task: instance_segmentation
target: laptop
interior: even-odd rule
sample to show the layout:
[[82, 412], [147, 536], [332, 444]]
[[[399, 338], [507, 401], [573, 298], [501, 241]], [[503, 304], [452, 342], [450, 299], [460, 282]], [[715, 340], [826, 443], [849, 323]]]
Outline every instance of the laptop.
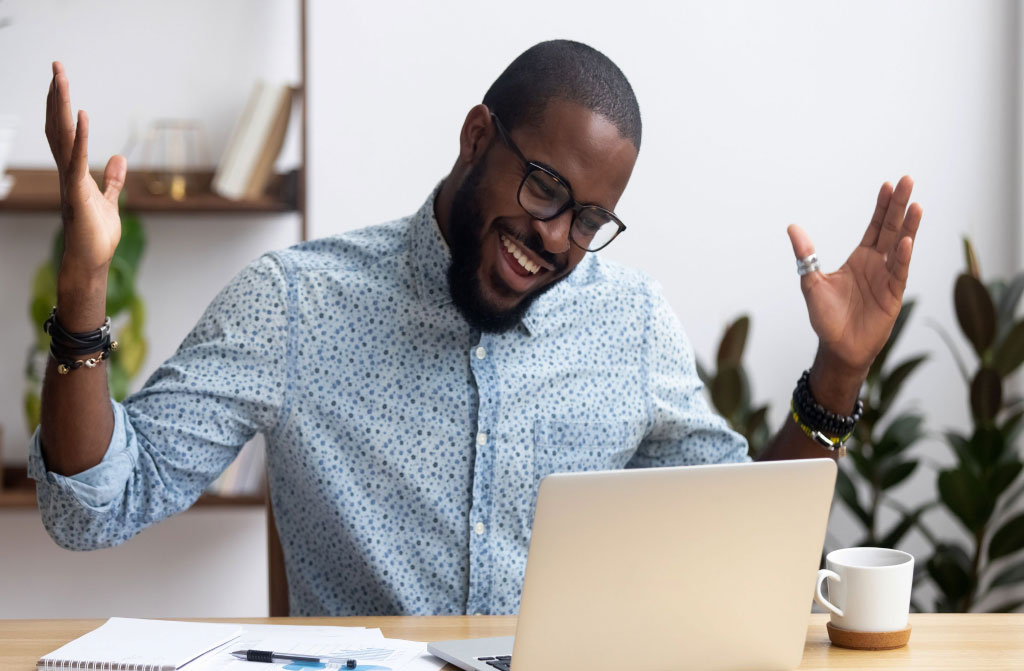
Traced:
[[837, 470], [831, 458], [806, 460], [558, 474], [548, 475], [540, 485], [515, 636], [430, 643], [428, 652], [463, 669], [478, 671], [569, 671], [699, 669], [711, 671], [791, 670], [801, 661]]

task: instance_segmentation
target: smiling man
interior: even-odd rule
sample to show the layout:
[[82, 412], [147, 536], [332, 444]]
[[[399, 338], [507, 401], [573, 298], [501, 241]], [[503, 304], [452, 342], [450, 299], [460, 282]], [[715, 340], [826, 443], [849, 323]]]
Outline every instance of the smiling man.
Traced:
[[[104, 325], [106, 276], [121, 231], [116, 204], [127, 166], [122, 156], [109, 159], [102, 193], [87, 172], [88, 119], [81, 111], [75, 127], [64, 68], [56, 62], [47, 105], [47, 135], [60, 173], [66, 246], [60, 270], [57, 311], [47, 323], [52, 355], [44, 384], [42, 422], [29, 451], [46, 529], [65, 548], [90, 549], [114, 545], [190, 505], [258, 431], [267, 436], [269, 488], [285, 555], [292, 615], [514, 613], [518, 607], [538, 482], [550, 472], [746, 461], [748, 445], [708, 408], [688, 341], [657, 285], [642, 273], [602, 261], [599, 252], [627, 229], [614, 210], [628, 182], [642, 141], [639, 108], [625, 76], [606, 56], [578, 42], [556, 41], [538, 44], [516, 59], [465, 117], [454, 167], [415, 214], [397, 221], [268, 253], [249, 265], [221, 291], [174, 355], [134, 394], [120, 404], [109, 398], [103, 361], [114, 347]], [[765, 452], [765, 458], [838, 456], [858, 416], [857, 391], [899, 312], [921, 208], [908, 204], [912, 183], [908, 178], [883, 186], [863, 240], [837, 273], [821, 274], [806, 233], [790, 228], [811, 324], [820, 340], [813, 364], [794, 390], [795, 411]]]

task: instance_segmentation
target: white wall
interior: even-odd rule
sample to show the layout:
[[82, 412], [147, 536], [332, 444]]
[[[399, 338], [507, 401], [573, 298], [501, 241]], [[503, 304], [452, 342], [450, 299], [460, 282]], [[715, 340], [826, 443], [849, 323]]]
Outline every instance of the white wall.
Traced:
[[[1018, 39], [1015, 2], [658, 2], [516, 3], [516, 11], [488, 3], [342, 2], [310, 0], [310, 235], [327, 235], [411, 213], [452, 165], [464, 115], [517, 53], [543, 38], [568, 37], [588, 42], [611, 56], [632, 80], [645, 119], [644, 145], [633, 179], [618, 209], [631, 229], [606, 255], [644, 269], [662, 281], [700, 356], [711, 358], [724, 324], [744, 310], [754, 319], [747, 355], [757, 398], [772, 401], [776, 426], [794, 382], [813, 354], [814, 340], [806, 319], [785, 227], [795, 220], [809, 231], [827, 268], [836, 268], [859, 240], [881, 181], [913, 174], [925, 213], [907, 294], [919, 298], [918, 313], [895, 357], [928, 350], [934, 357], [906, 390], [906, 401], [924, 410], [934, 430], [967, 424], [964, 387], [926, 317], [956, 333], [951, 297], [953, 277], [961, 265], [959, 234], [972, 235], [987, 273], [1006, 273], [1017, 267], [1017, 142]], [[92, 114], [92, 156], [96, 164], [124, 146], [132, 125], [167, 116], [201, 118], [208, 127], [216, 157], [255, 76], [296, 76], [294, 1], [92, 2], [3, 0], [0, 11], [15, 24], [0, 31], [0, 111], [23, 117], [14, 162], [25, 166], [50, 164], [41, 126], [50, 59], [66, 61], [74, 103]], [[217, 289], [252, 256], [295, 239], [293, 217], [162, 217], [146, 216], [151, 243], [139, 281], [151, 309], [149, 372], [173, 350]], [[7, 461], [22, 459], [27, 438], [20, 411], [21, 353], [32, 335], [27, 310], [29, 274], [44, 256], [56, 221], [50, 216], [0, 216], [0, 300], [0, 351], [14, 353], [14, 365], [0, 368], [0, 413]], [[240, 563], [232, 547], [262, 548], [262, 528], [253, 520], [223, 527], [236, 530], [236, 542], [207, 547], [188, 602], [171, 614], [240, 615], [241, 599], [218, 592], [222, 566], [236, 567], [235, 585], [265, 602], [265, 565]], [[199, 550], [187, 542], [191, 517], [234, 514], [204, 509], [157, 527], [107, 555], [122, 559], [83, 566], [88, 554], [45, 575], [111, 575], [138, 560], [133, 547], [166, 532], [166, 552], [153, 554], [154, 575], [170, 574]], [[56, 551], [19, 513], [0, 511], [0, 576], [25, 575], [27, 580], [0, 584], [0, 595], [40, 580], [25, 558]], [[919, 473], [904, 490], [908, 501], [931, 495], [933, 473]], [[948, 463], [948, 448], [933, 438], [917, 451], [935, 463]], [[110, 607], [90, 611], [85, 595], [69, 598], [80, 615], [109, 615]], [[840, 541], [853, 542], [850, 521], [839, 515], [832, 529]], [[124, 604], [144, 610], [168, 596], [154, 593]], [[26, 616], [23, 609], [0, 598], [0, 617]], [[928, 521], [945, 534], [958, 530], [939, 514]], [[32, 550], [25, 556], [10, 551], [13, 538]], [[46, 615], [71, 612], [55, 602]]]
[[[1017, 248], [1018, 29], [1016, 3], [936, 0], [843, 2], [661, 1], [558, 3], [519, 0], [514, 7], [473, 2], [421, 3], [312, 3], [310, 26], [311, 221], [314, 236], [326, 235], [412, 213], [456, 159], [458, 133], [466, 113], [514, 56], [538, 41], [558, 37], [578, 39], [601, 49], [621, 67], [635, 87], [644, 120], [643, 146], [631, 183], [617, 209], [630, 230], [602, 255], [644, 269], [662, 282], [699, 355], [712, 359], [724, 325], [743, 311], [753, 315], [747, 358], [757, 398], [771, 401], [776, 427], [800, 371], [811, 364], [816, 340], [808, 324], [785, 226], [795, 221], [809, 231], [827, 270], [836, 269], [861, 239], [881, 183], [909, 173], [917, 180], [914, 196], [925, 208], [906, 294], [919, 300], [916, 314], [893, 357], [931, 351], [933, 357], [906, 388], [903, 400], [926, 413], [933, 436], [916, 449], [931, 465], [950, 462], [950, 451], [938, 437], [944, 428], [968, 426], [966, 389], [929, 320], [957, 335], [951, 290], [962, 263], [960, 235], [973, 238], [986, 274], [1004, 274], [1019, 267]], [[899, 493], [909, 502], [933, 496], [935, 469], [921, 469]], [[852, 521], [840, 511], [830, 529], [838, 545], [857, 542]], [[927, 519], [941, 535], [960, 535], [953, 522], [938, 512]], [[927, 546], [912, 537], [910, 549], [922, 554]]]

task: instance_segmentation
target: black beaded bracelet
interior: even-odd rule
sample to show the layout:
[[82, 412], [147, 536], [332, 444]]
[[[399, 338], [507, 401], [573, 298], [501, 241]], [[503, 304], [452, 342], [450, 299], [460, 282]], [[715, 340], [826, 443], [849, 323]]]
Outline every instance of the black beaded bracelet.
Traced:
[[827, 410], [815, 400], [809, 388], [809, 370], [805, 370], [798, 381], [793, 394], [793, 408], [802, 420], [813, 430], [833, 437], [850, 435], [863, 413], [863, 401], [858, 399], [851, 415], [847, 416], [837, 414]]

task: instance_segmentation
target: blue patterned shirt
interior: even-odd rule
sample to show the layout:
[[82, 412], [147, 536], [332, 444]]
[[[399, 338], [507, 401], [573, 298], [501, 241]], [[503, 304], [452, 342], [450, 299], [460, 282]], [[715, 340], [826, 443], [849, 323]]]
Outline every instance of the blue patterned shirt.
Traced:
[[112, 401], [115, 422], [112, 439], [101, 464], [68, 478], [46, 470], [35, 431], [29, 463], [46, 529], [61, 546], [77, 550], [116, 546], [148, 526], [188, 508], [258, 431], [266, 436], [268, 483], [285, 557], [292, 615], [506, 614], [518, 611], [538, 482], [551, 472], [744, 461], [748, 446], [707, 406], [689, 342], [657, 285], [646, 276], [588, 254], [567, 278], [536, 300], [517, 327], [500, 335], [472, 329], [452, 305], [446, 274], [451, 254], [437, 226], [432, 195], [417, 213], [400, 220], [267, 253], [247, 266], [219, 293], [175, 353], [123, 404]]

